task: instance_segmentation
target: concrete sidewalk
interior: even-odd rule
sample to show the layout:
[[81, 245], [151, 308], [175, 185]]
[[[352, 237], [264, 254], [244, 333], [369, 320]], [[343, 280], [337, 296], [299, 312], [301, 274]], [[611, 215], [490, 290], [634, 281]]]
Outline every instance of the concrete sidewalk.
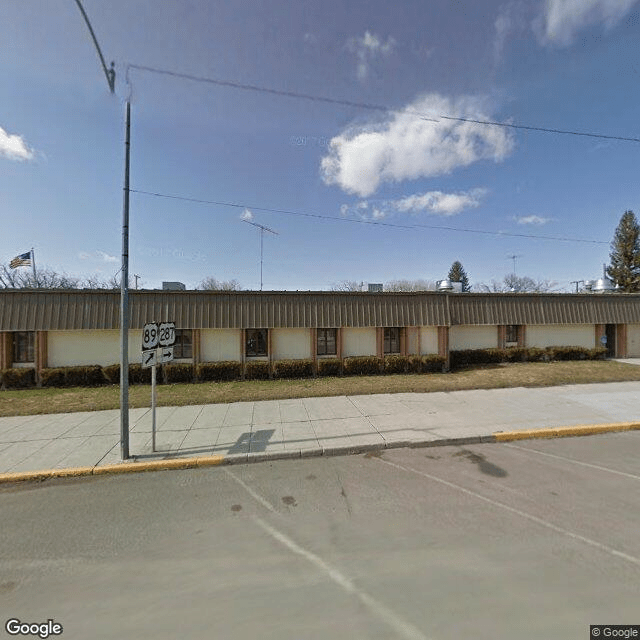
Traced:
[[[269, 459], [339, 454], [412, 445], [432, 446], [442, 444], [481, 442], [508, 439], [505, 433], [533, 429], [538, 436], [549, 435], [544, 429], [582, 425], [605, 425], [601, 430], [640, 428], [640, 382], [625, 382], [527, 389], [522, 388], [429, 393], [411, 393], [313, 398], [177, 407], [157, 408], [157, 453], [151, 450], [151, 409], [133, 409], [130, 413], [130, 463], [151, 462], [148, 468], [167, 466], [198, 466], [198, 458], [205, 464], [248, 462]], [[64, 475], [61, 470], [69, 470], [71, 475], [106, 472], [120, 466], [120, 410], [0, 418], [0, 481], [21, 478], [17, 474], [46, 470], [42, 475]], [[156, 465], [162, 460], [174, 460], [176, 464]], [[582, 429], [571, 429], [568, 433], [582, 433]]]

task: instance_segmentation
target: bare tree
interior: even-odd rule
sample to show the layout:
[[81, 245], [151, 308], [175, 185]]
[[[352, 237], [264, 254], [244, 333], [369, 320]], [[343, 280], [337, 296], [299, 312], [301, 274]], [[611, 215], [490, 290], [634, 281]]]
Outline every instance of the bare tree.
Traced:
[[482, 283], [477, 285], [475, 290], [482, 292], [518, 292], [549, 293], [561, 291], [559, 285], [556, 281], [545, 279], [540, 279], [536, 280], [527, 276], [518, 276], [514, 274], [509, 274], [500, 282], [493, 280], [489, 285]]
[[384, 287], [384, 291], [395, 292], [430, 291], [436, 291], [436, 285], [435, 281], [418, 279], [416, 280], [395, 280], [385, 283]]
[[105, 279], [95, 275], [91, 275], [84, 278], [80, 278], [57, 272], [50, 268], [44, 267], [37, 270], [35, 280], [32, 270], [22, 269], [11, 269], [8, 264], [0, 265], [0, 289], [120, 289], [121, 286], [119, 272]]
[[80, 288], [81, 284], [79, 279], [65, 274], [60, 274], [49, 268], [42, 268], [36, 271], [35, 278], [32, 270], [22, 270], [12, 269], [6, 264], [0, 268], [0, 288], [11, 288], [22, 289], [27, 288], [36, 289], [75, 289]]
[[365, 286], [364, 282], [360, 282], [344, 280], [338, 283], [333, 283], [330, 290], [335, 291], [356, 292], [365, 291]]
[[229, 291], [241, 291], [243, 289], [238, 280], [234, 279], [226, 281], [220, 281], [213, 277], [210, 276], [205, 278], [198, 284], [196, 288], [202, 290]]

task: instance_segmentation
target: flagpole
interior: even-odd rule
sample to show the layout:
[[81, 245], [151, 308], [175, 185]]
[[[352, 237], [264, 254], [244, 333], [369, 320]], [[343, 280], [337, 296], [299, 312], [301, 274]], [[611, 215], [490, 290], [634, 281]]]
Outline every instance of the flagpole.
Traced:
[[34, 249], [32, 246], [31, 250], [31, 254], [33, 273], [34, 283], [34, 287], [36, 287], [37, 283], [36, 277], [35, 256]]

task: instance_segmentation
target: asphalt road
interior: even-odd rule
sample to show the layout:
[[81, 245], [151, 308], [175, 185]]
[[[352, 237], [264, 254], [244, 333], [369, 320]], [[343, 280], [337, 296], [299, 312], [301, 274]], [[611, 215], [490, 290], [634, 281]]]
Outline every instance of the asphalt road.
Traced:
[[640, 624], [640, 433], [630, 432], [561, 440], [394, 450], [374, 454], [71, 480], [0, 487], [0, 609], [4, 622], [10, 618], [39, 623], [51, 618], [63, 626], [62, 639], [89, 638], [362, 639], [588, 639], [590, 624]]

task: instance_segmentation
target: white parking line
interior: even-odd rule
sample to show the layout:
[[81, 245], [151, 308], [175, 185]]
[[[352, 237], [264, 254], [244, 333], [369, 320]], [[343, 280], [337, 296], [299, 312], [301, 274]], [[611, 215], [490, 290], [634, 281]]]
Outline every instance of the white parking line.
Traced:
[[390, 609], [359, 588], [341, 572], [327, 563], [323, 559], [299, 545], [286, 535], [276, 529], [255, 515], [253, 520], [266, 532], [292, 552], [305, 558], [319, 570], [328, 575], [332, 581], [341, 587], [348, 593], [354, 596], [374, 614], [396, 632], [400, 636], [409, 640], [428, 640], [426, 636], [416, 627], [402, 619]]
[[[322, 558], [310, 551], [302, 547], [286, 535], [257, 516], [252, 516], [253, 520], [268, 534], [294, 553], [306, 559], [322, 572], [328, 575], [331, 580], [342, 588], [348, 593], [359, 599], [361, 603], [367, 607], [371, 613], [378, 617], [403, 638], [410, 640], [430, 640], [421, 631], [395, 614], [391, 609], [360, 589], [348, 578], [337, 569], [326, 562]], [[256, 492], [236, 475], [225, 468], [226, 473], [242, 486], [252, 497], [269, 511], [279, 515], [274, 506]]]
[[614, 469], [580, 461], [570, 458], [537, 450], [508, 443], [501, 443], [507, 447], [517, 449], [528, 452], [532, 452], [544, 456], [570, 462], [579, 465], [619, 475], [636, 480], [640, 480], [640, 476], [619, 471]]
[[410, 467], [406, 467], [402, 465], [380, 458], [373, 458], [373, 459], [406, 472], [413, 473], [429, 479], [479, 499], [494, 506], [501, 508], [575, 540], [577, 540], [640, 567], [640, 559], [615, 549], [604, 544], [562, 528], [538, 517], [514, 508], [486, 497], [480, 494], [455, 484]]

